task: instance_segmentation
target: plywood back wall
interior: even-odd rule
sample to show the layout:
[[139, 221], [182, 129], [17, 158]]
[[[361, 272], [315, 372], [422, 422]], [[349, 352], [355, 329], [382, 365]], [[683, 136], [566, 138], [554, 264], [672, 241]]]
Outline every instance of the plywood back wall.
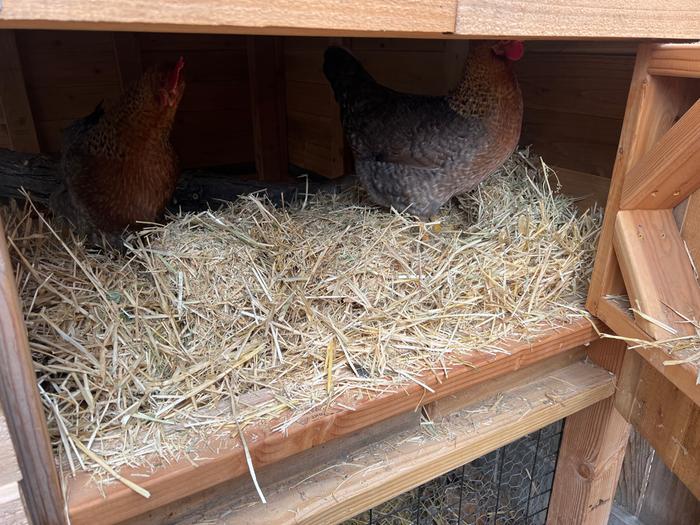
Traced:
[[[16, 31], [17, 44], [25, 76], [28, 95], [42, 151], [56, 152], [60, 150], [61, 130], [73, 120], [89, 113], [101, 99], [114, 100], [127, 82], [150, 64], [173, 61], [180, 55], [185, 56], [187, 87], [173, 132], [174, 143], [185, 167], [254, 162], [254, 152], [245, 37], [232, 35], [206, 35], [56, 31]], [[532, 144], [550, 165], [609, 178], [616, 150], [637, 43], [575, 42], [528, 42], [524, 59], [516, 65], [526, 105], [521, 144]], [[348, 47], [379, 82], [398, 90], [422, 94], [443, 95], [460, 79], [468, 47], [467, 41], [307, 37], [284, 39], [285, 79], [290, 163], [333, 178], [342, 175], [350, 165], [334, 97], [322, 73], [323, 52], [329, 44], [339, 44]], [[0, 107], [0, 147], [9, 144], [3, 115]]]
[[548, 164], [609, 178], [611, 174], [620, 134], [635, 57], [637, 43], [575, 42], [532, 42], [527, 45], [525, 55], [516, 68], [524, 99], [525, 111], [521, 144], [532, 144]]
[[0, 148], [9, 148], [12, 146], [8, 130], [6, 123], [6, 119], [4, 113], [4, 109], [0, 100]]
[[[101, 100], [109, 101], [118, 97], [125, 83], [151, 64], [176, 60], [180, 55], [184, 56], [187, 86], [173, 131], [173, 142], [184, 166], [192, 167], [222, 164], [250, 163], [254, 160], [247, 71], [247, 62], [244, 37], [223, 35], [179, 35], [175, 34], [54, 31], [16, 31], [17, 44], [24, 72], [28, 95], [42, 150], [46, 152], [59, 152], [61, 144], [61, 130], [73, 120], [89, 114]], [[133, 41], [131, 46], [120, 45], [129, 36]], [[0, 146], [3, 140], [2, 125], [0, 119]]]

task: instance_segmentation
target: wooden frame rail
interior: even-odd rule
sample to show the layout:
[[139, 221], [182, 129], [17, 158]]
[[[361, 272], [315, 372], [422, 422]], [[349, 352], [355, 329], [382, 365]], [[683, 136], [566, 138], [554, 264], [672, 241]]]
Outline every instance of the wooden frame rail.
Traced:
[[104, 0], [4, 0], [0, 16], [0, 28], [114, 30], [332, 36], [371, 35], [447, 38], [453, 35], [476, 37], [500, 37], [506, 35], [527, 38], [634, 38], [697, 39], [700, 16], [695, 0], [631, 0], [603, 6], [597, 0], [580, 0], [575, 4], [549, 0], [537, 2], [521, 0], [363, 0], [352, 2], [341, 0], [239, 0], [235, 2], [224, 0], [172, 0], [165, 2], [146, 0], [128, 0], [117, 3]]
[[297, 468], [284, 468], [291, 474], [289, 479], [277, 479], [268, 488], [268, 504], [262, 505], [251, 492], [231, 498], [231, 491], [222, 492], [182, 517], [185, 523], [203, 521], [234, 525], [291, 525], [297, 523], [324, 525], [341, 522], [562, 418], [589, 408], [613, 395], [615, 378], [605, 370], [582, 360], [586, 352], [576, 353], [580, 360], [554, 370], [541, 371], [538, 364], [532, 367], [529, 377], [508, 377], [501, 388], [482, 398], [470, 388], [464, 392], [468, 401], [452, 411], [432, 420], [434, 435], [426, 434], [416, 416], [405, 429], [398, 429], [367, 447], [353, 450], [339, 450], [330, 461], [317, 464], [307, 458], [291, 459]]
[[[362, 400], [344, 399], [340, 401], [353, 410], [337, 408], [320, 409], [289, 428], [286, 434], [273, 431], [274, 421], [245, 430], [245, 436], [256, 469], [277, 463], [288, 457], [366, 428], [372, 425], [474, 386], [485, 383], [597, 339], [596, 333], [589, 320], [581, 320], [566, 327], [548, 332], [530, 342], [516, 342], [505, 346], [509, 353], [492, 355], [478, 354], [468, 357], [470, 364], [453, 366], [447, 375], [430, 372], [418, 379], [433, 390], [429, 392], [415, 382], [377, 397]], [[249, 475], [244, 453], [238, 438], [210, 443], [200, 456], [209, 458], [194, 463], [184, 459], [159, 468], [154, 472], [136, 469], [121, 469], [121, 474], [136, 481], [152, 495], [147, 500], [119, 483], [108, 486], [103, 497], [99, 488], [89, 482], [88, 475], [80, 475], [68, 486], [68, 505], [72, 525], [118, 523], [235, 478]], [[218, 454], [212, 457], [211, 449], [220, 450]], [[147, 471], [149, 478], [141, 477]]]
[[[665, 339], [692, 332], [692, 328], [681, 317], [700, 319], [700, 292], [684, 243], [693, 251], [696, 244], [700, 248], [700, 236], [686, 237], [673, 220], [672, 208], [691, 196], [700, 186], [700, 83], [700, 44], [642, 44], [639, 49], [629, 95], [621, 138], [615, 165], [587, 303], [588, 309], [620, 335], [636, 339]], [[663, 366], [669, 355], [659, 348], [638, 349], [643, 358], [693, 401], [700, 404], [700, 388], [696, 385], [698, 366], [694, 364]], [[617, 297], [629, 293], [630, 305], [654, 318], [653, 322], [638, 314], [635, 320]], [[673, 334], [654, 321], [672, 323]], [[696, 208], [700, 199], [694, 199], [686, 206]]]

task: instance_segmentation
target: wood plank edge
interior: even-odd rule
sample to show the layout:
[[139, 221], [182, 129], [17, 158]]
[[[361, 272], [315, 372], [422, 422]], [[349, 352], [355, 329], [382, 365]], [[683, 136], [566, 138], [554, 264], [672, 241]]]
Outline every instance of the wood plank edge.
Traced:
[[[669, 355], [660, 348], [647, 347], [634, 350], [658, 371], [662, 374], [687, 396], [693, 400], [696, 404], [700, 405], [700, 385], [697, 384], [698, 368], [690, 364], [683, 364], [668, 366], [663, 365], [664, 361], [670, 359]], [[598, 317], [616, 334], [622, 337], [646, 340], [650, 340], [649, 336], [639, 328], [630, 316], [621, 308], [611, 300], [603, 298], [599, 303]]]
[[[584, 318], [565, 327], [554, 330], [529, 343], [520, 343], [512, 349], [510, 355], [500, 356], [475, 369], [464, 365], [457, 366], [450, 371], [447, 378], [439, 378], [432, 372], [421, 379], [436, 391], [433, 395], [416, 384], [410, 384], [387, 396], [371, 399], [356, 407], [355, 411], [337, 410], [328, 414], [320, 413], [290, 427], [286, 435], [269, 430], [246, 432], [246, 438], [256, 469], [271, 464], [297, 453], [359, 430], [370, 425], [436, 400], [464, 389], [529, 365], [597, 339], [597, 335], [590, 321]], [[119, 483], [105, 487], [105, 498], [96, 485], [89, 483], [90, 475], [83, 474], [68, 481], [68, 500], [69, 512], [73, 525], [91, 524], [98, 520], [105, 524], [118, 522], [137, 516], [181, 498], [249, 473], [238, 438], [217, 443], [220, 454], [213, 458], [211, 449], [202, 450], [202, 456], [209, 458], [195, 465], [185, 460], [175, 462], [165, 467], [148, 479], [137, 477], [132, 478], [153, 494], [150, 499], [144, 499]], [[136, 474], [138, 470], [122, 469], [122, 475]]]
[[[578, 392], [553, 404], [545, 391], [534, 406], [530, 398], [518, 409], [495, 419], [492, 425], [485, 427], [471, 427], [465, 432], [453, 431], [447, 437], [416, 447], [405, 435], [397, 436], [387, 447], [391, 452], [385, 455], [387, 461], [373, 465], [365, 465], [362, 470], [368, 474], [350, 479], [347, 474], [357, 472], [343, 467], [336, 479], [312, 479], [297, 490], [271, 496], [264, 511], [259, 505], [239, 511], [226, 523], [231, 525], [264, 523], [278, 525], [297, 523], [324, 525], [341, 522], [464, 464], [563, 418], [609, 397], [615, 392], [613, 375], [593, 365], [579, 362], [549, 375], [506, 391], [515, 395], [540, 385], [550, 385], [554, 389], [562, 372], [575, 371], [570, 377], [579, 377], [580, 383], [575, 385]], [[454, 416], [468, 418], [470, 411], [494, 406], [499, 396], [495, 396], [467, 407]], [[595, 382], [586, 384], [595, 374]]]

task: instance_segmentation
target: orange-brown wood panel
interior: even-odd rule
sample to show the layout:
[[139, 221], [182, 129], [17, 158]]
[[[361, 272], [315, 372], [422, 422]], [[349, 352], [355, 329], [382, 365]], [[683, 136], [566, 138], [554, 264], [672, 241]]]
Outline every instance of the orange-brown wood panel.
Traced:
[[[621, 294], [624, 290], [624, 284], [612, 247], [614, 224], [619, 207], [626, 173], [637, 162], [689, 107], [688, 87], [681, 79], [671, 78], [650, 77], [646, 70], [652, 46], [645, 43], [639, 47], [633, 76], [630, 87], [624, 121], [614, 167], [612, 181], [607, 203], [605, 217], [588, 295], [587, 306], [592, 313], [599, 315], [599, 306], [607, 294]], [[612, 310], [610, 316], [619, 316], [620, 312]], [[612, 320], [606, 320], [607, 324], [613, 324]]]
[[[613, 398], [608, 398], [568, 417], [566, 421], [555, 475], [547, 521], [548, 525], [593, 525], [607, 523], [621, 469], [629, 433], [629, 425], [615, 407]], [[614, 340], [599, 340], [592, 343], [588, 350], [590, 359], [596, 364], [617, 374], [621, 371], [626, 349], [625, 343]]]
[[[350, 404], [355, 410], [323, 407], [317, 414], [310, 414], [306, 423], [291, 426], [286, 435], [272, 430], [275, 422], [262, 422], [254, 428], [246, 428], [246, 438], [256, 469], [275, 463], [296, 453], [363, 429], [373, 424], [473, 386], [541, 361], [593, 340], [596, 334], [589, 322], [583, 320], [529, 342], [513, 343], [508, 354], [484, 355], [474, 356], [470, 365], [458, 365], [450, 370], [449, 376], [428, 372], [419, 379], [435, 392], [428, 392], [416, 383], [378, 397], [356, 399], [350, 396], [342, 402]], [[191, 494], [248, 473], [242, 447], [236, 446], [237, 438], [210, 445], [221, 452], [213, 458], [208, 451], [196, 465], [186, 458], [163, 466], [154, 474], [141, 479], [139, 469], [122, 469], [121, 474], [127, 477], [138, 476], [140, 485], [152, 493], [148, 501], [121, 484], [106, 486], [107, 500], [100, 498], [100, 489], [89, 483], [89, 475], [83, 475], [72, 481], [69, 505], [72, 524], [92, 524], [101, 519], [103, 523], [119, 522]]]
[[523, 93], [525, 111], [521, 144], [533, 144], [537, 152], [543, 156], [546, 162], [562, 167], [599, 176], [610, 177], [612, 170], [634, 63], [635, 44], [625, 43], [614, 45], [606, 42], [527, 42], [525, 57], [515, 65]]
[[15, 278], [6, 241], [4, 227], [0, 220], [0, 400], [23, 479], [20, 483], [24, 497], [29, 503], [26, 508], [34, 524], [61, 525], [66, 523], [63, 498], [56, 469], [42, 404], [37, 387], [27, 333], [15, 284]]

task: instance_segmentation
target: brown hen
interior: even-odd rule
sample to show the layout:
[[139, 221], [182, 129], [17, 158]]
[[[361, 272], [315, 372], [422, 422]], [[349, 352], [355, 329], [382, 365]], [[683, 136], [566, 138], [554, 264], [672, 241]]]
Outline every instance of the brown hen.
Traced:
[[340, 108], [342, 124], [353, 151], [357, 175], [375, 203], [426, 218], [430, 217], [454, 195], [469, 191], [502, 165], [518, 144], [523, 112], [522, 96], [511, 64], [523, 55], [523, 43], [518, 41], [472, 42], [467, 58], [464, 75], [458, 86], [449, 94], [442, 97], [413, 95], [398, 92], [378, 84], [352, 55], [337, 46], [326, 49], [324, 71], [333, 89]]
[[68, 219], [81, 234], [86, 234], [94, 241], [102, 235], [112, 244], [120, 244], [119, 238], [125, 229], [136, 227], [139, 222], [152, 222], [159, 219], [172, 196], [179, 174], [176, 156], [169, 139], [176, 112], [184, 91], [184, 83], [181, 73], [185, 61], [181, 58], [169, 72], [154, 67], [145, 72], [141, 78], [126, 90], [115, 103], [104, 109], [101, 103], [92, 114], [75, 122], [65, 130], [61, 164], [62, 183], [51, 198], [51, 206], [54, 212]]

